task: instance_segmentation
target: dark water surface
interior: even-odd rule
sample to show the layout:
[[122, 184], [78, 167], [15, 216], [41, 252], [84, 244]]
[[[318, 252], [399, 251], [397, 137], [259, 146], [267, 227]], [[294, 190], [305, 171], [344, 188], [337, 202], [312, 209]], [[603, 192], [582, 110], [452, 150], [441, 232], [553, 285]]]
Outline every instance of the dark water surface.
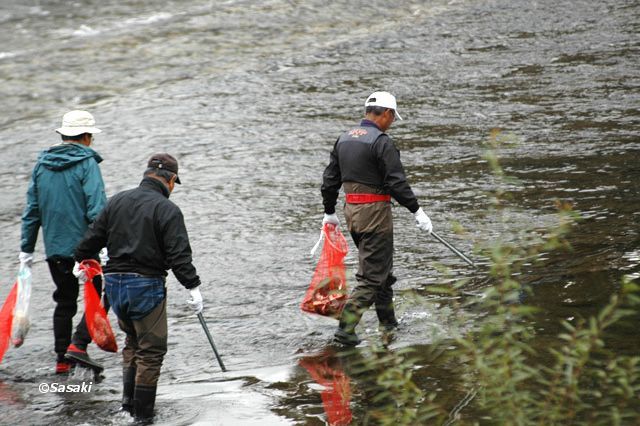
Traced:
[[[544, 334], [557, 332], [557, 319], [590, 315], [616, 291], [622, 274], [640, 275], [640, 78], [640, 5], [632, 0], [578, 1], [473, 0], [418, 2], [304, 1], [74, 1], [33, 0], [0, 3], [0, 176], [4, 185], [0, 202], [0, 298], [4, 300], [17, 270], [21, 216], [30, 172], [39, 151], [59, 140], [54, 132], [64, 112], [77, 107], [90, 110], [103, 130], [94, 143], [105, 160], [101, 165], [108, 195], [137, 185], [149, 154], [166, 150], [180, 159], [182, 184], [171, 197], [184, 212], [206, 303], [205, 314], [229, 372], [221, 374], [197, 320], [186, 309], [187, 292], [171, 277], [169, 285], [170, 346], [159, 386], [158, 420], [168, 424], [323, 424], [327, 419], [321, 400], [321, 388], [303, 365], [323, 365], [343, 373], [352, 390], [353, 423], [360, 423], [372, 402], [368, 393], [359, 391], [369, 379], [349, 369], [360, 353], [337, 362], [328, 345], [336, 323], [303, 315], [298, 306], [315, 266], [307, 254], [317, 237], [322, 215], [319, 185], [330, 147], [339, 133], [361, 117], [364, 98], [376, 88], [396, 93], [403, 120], [390, 129], [400, 150], [410, 180], [436, 230], [470, 254], [474, 243], [517, 242], [530, 232], [556, 223], [555, 200], [569, 201], [584, 218], [572, 234], [573, 253], [546, 253], [540, 265], [521, 278], [536, 289], [529, 302], [544, 309], [537, 327]], [[119, 357], [93, 348], [90, 353], [106, 365], [105, 379], [86, 394], [39, 393], [38, 384], [56, 381], [51, 327], [53, 287], [39, 241], [34, 269], [32, 329], [23, 347], [9, 350], [0, 366], [0, 424], [128, 424], [127, 418], [117, 413], [121, 391]], [[434, 265], [448, 265], [456, 278], [470, 277], [472, 290], [482, 289], [487, 268], [474, 273], [437, 242], [417, 232], [408, 210], [396, 206], [396, 305], [403, 326], [393, 347], [411, 347], [426, 352], [431, 341], [456, 334], [446, 300], [431, 296], [415, 300], [414, 291], [449, 281]], [[521, 182], [507, 188], [513, 199], [500, 219], [491, 212], [488, 193], [498, 185], [481, 156], [492, 129], [502, 129], [516, 144], [498, 150], [505, 170]], [[460, 399], [449, 371], [425, 368], [415, 374], [419, 385]], [[619, 351], [638, 353], [640, 336], [636, 330], [612, 342]], [[375, 314], [367, 312], [358, 332], [369, 341], [377, 340]], [[465, 239], [450, 232], [453, 220], [468, 229]], [[354, 282], [355, 251], [352, 245], [348, 260], [351, 286]], [[91, 379], [78, 374], [72, 381]]]

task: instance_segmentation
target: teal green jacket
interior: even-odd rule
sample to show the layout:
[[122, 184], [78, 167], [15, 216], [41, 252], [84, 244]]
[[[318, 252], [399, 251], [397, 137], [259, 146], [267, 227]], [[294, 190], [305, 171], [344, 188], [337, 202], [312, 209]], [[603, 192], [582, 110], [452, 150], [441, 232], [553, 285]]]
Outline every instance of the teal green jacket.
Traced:
[[41, 152], [33, 171], [27, 194], [27, 202], [22, 218], [21, 252], [33, 253], [37, 239], [39, 228], [42, 227], [45, 249], [47, 258], [58, 257], [73, 257], [74, 248], [79, 243], [88, 227], [107, 204], [103, 181], [98, 164], [103, 160], [99, 154], [92, 149], [83, 145], [74, 143], [61, 143]]

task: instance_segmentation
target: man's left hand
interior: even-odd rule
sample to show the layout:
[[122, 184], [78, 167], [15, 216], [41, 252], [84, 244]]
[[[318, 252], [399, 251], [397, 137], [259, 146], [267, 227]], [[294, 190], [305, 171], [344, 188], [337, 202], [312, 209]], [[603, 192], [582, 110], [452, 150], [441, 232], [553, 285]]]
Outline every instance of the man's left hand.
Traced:
[[416, 226], [422, 230], [430, 234], [432, 232], [433, 228], [430, 218], [427, 215], [420, 207], [414, 214], [416, 222]]

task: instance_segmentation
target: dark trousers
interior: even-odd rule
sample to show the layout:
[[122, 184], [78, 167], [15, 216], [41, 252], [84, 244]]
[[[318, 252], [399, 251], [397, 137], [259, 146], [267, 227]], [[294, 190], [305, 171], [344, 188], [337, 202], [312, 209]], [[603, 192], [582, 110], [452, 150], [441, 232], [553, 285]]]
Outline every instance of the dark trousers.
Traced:
[[135, 386], [155, 387], [160, 375], [160, 371], [167, 348], [167, 337], [168, 333], [166, 309], [166, 291], [163, 278], [151, 277], [145, 277], [135, 274], [116, 273], [106, 275], [106, 292], [118, 317], [119, 326], [126, 333], [125, 346], [122, 351], [123, 359], [123, 374], [135, 374]]
[[392, 275], [393, 259], [393, 231], [384, 232], [379, 233], [369, 232], [365, 233], [351, 232], [352, 238], [358, 249], [359, 261], [358, 271], [356, 277], [358, 282], [343, 310], [340, 320], [340, 328], [349, 333], [353, 333], [363, 314], [374, 303], [380, 324], [391, 326], [396, 325], [393, 303], [393, 294], [392, 285], [396, 282], [396, 278]]
[[[92, 340], [86, 325], [85, 315], [83, 315], [73, 334], [73, 318], [77, 312], [77, 301], [79, 293], [79, 282], [72, 272], [75, 261], [71, 258], [61, 257], [54, 257], [47, 260], [56, 289], [53, 294], [53, 298], [56, 304], [53, 318], [54, 340], [54, 348], [59, 361], [63, 361], [67, 348], [71, 342], [83, 351]], [[93, 280], [94, 286], [98, 294], [102, 294], [102, 280], [100, 276], [96, 276]], [[108, 299], [104, 296], [103, 301], [105, 309], [109, 309]]]

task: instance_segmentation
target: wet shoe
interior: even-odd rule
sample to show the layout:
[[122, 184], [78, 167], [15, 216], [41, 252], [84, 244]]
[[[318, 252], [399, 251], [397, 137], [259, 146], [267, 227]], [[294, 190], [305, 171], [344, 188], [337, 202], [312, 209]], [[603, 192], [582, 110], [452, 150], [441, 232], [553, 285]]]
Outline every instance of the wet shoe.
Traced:
[[86, 368], [92, 369], [97, 374], [101, 373], [104, 369], [104, 367], [89, 357], [86, 350], [83, 350], [77, 347], [73, 344], [70, 344], [64, 357], [69, 361], [77, 363]]
[[348, 333], [341, 329], [338, 329], [334, 336], [334, 341], [343, 345], [348, 346], [357, 346], [361, 341], [355, 333]]
[[73, 365], [71, 362], [64, 360], [66, 361], [58, 361], [56, 364], [55, 374], [69, 374]]

